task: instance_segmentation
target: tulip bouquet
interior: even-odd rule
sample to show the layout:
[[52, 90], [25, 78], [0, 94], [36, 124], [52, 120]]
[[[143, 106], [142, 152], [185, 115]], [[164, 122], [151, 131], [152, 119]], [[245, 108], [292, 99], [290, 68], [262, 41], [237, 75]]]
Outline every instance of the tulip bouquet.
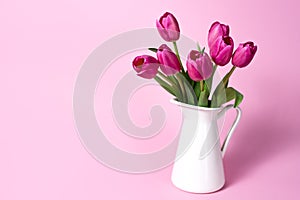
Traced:
[[[180, 32], [179, 25], [175, 17], [170, 13], [166, 12], [156, 23], [157, 29], [160, 35], [165, 41], [173, 43], [174, 49], [174, 53], [165, 43], [157, 48], [149, 48], [149, 50], [156, 53], [156, 58], [149, 55], [143, 55], [135, 57], [132, 63], [135, 70], [138, 76], [148, 79], [154, 78], [163, 88], [175, 97], [177, 101], [193, 105], [204, 107], [216, 108], [229, 101], [234, 100], [234, 106], [236, 107], [243, 101], [243, 95], [232, 87], [228, 87], [229, 79], [236, 69], [246, 67], [252, 60], [257, 50], [257, 46], [252, 42], [241, 43], [234, 51], [234, 44], [233, 40], [229, 35], [229, 26], [218, 22], [214, 22], [208, 32], [208, 40], [209, 54], [197, 43], [197, 49], [191, 50], [186, 61], [186, 69], [183, 65], [179, 53], [176, 41], [180, 38]], [[212, 83], [215, 72], [218, 66], [225, 66], [231, 61], [233, 66], [212, 92]]]

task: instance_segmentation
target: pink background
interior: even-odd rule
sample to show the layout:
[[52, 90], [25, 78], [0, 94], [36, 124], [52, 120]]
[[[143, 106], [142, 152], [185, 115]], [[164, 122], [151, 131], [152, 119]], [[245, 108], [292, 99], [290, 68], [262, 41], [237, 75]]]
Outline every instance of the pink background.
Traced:
[[[147, 2], [137, 1], [94, 1], [64, 0], [46, 1], [30, 0], [26, 1], [13, 0], [0, 2], [0, 64], [1, 68], [0, 79], [1, 102], [0, 151], [0, 199], [6, 200], [29, 199], [91, 199], [171, 199], [175, 200], [194, 199], [299, 199], [300, 177], [299, 141], [300, 137], [298, 129], [300, 121], [297, 111], [300, 98], [299, 81], [299, 52], [298, 48], [300, 31], [299, 21], [300, 17], [298, 10], [300, 6], [296, 0], [281, 1], [277, 0], [253, 0], [241, 1], [237, 0], [217, 1], [184, 1], [180, 2], [152, 0]], [[126, 174], [114, 171], [100, 164], [90, 156], [81, 144], [76, 132], [73, 120], [72, 103], [72, 96], [74, 84], [82, 63], [93, 49], [112, 36], [128, 30], [155, 26], [155, 20], [165, 11], [172, 11], [179, 20], [182, 33], [205, 44], [208, 27], [216, 19], [231, 25], [231, 34], [237, 43], [251, 39], [258, 44], [258, 51], [254, 62], [247, 68], [236, 72], [231, 81], [234, 86], [244, 93], [245, 97], [242, 107], [244, 114], [240, 125], [235, 133], [224, 161], [227, 180], [225, 188], [219, 192], [207, 195], [198, 195], [183, 192], [173, 187], [170, 181], [171, 167], [150, 174], [138, 175]], [[161, 89], [152, 94], [162, 94], [162, 101], [168, 101], [167, 97]], [[130, 65], [126, 63], [121, 65], [131, 70]]]

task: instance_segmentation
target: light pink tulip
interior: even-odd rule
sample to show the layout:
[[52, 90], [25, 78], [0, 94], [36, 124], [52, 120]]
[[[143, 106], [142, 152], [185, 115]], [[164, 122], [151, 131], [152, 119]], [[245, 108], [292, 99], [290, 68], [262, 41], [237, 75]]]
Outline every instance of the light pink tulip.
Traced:
[[159, 33], [164, 40], [170, 42], [172, 42], [178, 40], [180, 36], [180, 31], [178, 23], [176, 19], [171, 13], [167, 12], [162, 16], [161, 15], [160, 19], [156, 21], [156, 25]]
[[189, 53], [186, 63], [188, 73], [191, 79], [195, 81], [199, 81], [208, 79], [212, 74], [213, 70], [213, 64], [211, 61], [210, 57], [205, 53], [201, 54], [199, 51], [193, 50]]
[[136, 56], [132, 63], [134, 69], [137, 73], [138, 76], [148, 79], [154, 78], [158, 72], [159, 64], [156, 58], [153, 57], [148, 55], [146, 55]]

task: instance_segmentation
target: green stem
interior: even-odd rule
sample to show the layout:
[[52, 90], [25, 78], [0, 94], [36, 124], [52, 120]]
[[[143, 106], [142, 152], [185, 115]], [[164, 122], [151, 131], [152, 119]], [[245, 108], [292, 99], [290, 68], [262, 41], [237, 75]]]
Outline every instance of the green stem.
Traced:
[[180, 57], [177, 45], [176, 41], [174, 42], [173, 43], [175, 52], [178, 59], [179, 60], [182, 72], [186, 73], [185, 72], [182, 64]]
[[225, 78], [227, 78], [226, 80], [228, 83], [228, 81], [230, 77], [233, 73], [236, 68], [235, 66], [232, 66], [231, 70], [229, 71]]
[[181, 60], [180, 57], [176, 41], [174, 42], [173, 42], [175, 53], [177, 57], [177, 58], [179, 61], [181, 68], [182, 73], [184, 76], [192, 86], [194, 85], [194, 81], [190, 78], [187, 72], [188, 71], [185, 71]]
[[200, 91], [201, 93], [204, 89], [204, 86], [203, 81], [204, 80], [200, 81]]

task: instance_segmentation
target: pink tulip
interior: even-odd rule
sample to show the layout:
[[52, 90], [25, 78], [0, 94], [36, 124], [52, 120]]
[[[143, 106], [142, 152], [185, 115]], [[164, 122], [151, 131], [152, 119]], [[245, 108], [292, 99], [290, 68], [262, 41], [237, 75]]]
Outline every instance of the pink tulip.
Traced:
[[153, 57], [148, 55], [141, 55], [143, 56], [138, 56], [133, 60], [132, 64], [134, 69], [137, 73], [138, 76], [148, 79], [154, 78], [156, 75], [158, 71], [159, 64], [157, 60]]
[[199, 81], [207, 79], [212, 75], [213, 69], [213, 64], [211, 61], [210, 57], [205, 53], [201, 54], [199, 51], [193, 50], [189, 53], [186, 63], [188, 73], [191, 79], [195, 81]]
[[157, 55], [158, 60], [161, 65], [160, 66], [162, 72], [168, 76], [173, 75], [180, 71], [181, 69], [181, 67], [179, 61], [177, 57], [167, 45], [163, 44], [158, 48]]
[[156, 25], [159, 33], [164, 40], [170, 42], [172, 42], [178, 40], [180, 36], [180, 31], [178, 23], [175, 17], [170, 13], [166, 12], [163, 16], [161, 16], [159, 20], [156, 21]]
[[247, 42], [245, 43], [241, 43], [235, 51], [232, 60], [232, 64], [237, 67], [241, 67], [240, 68], [247, 66], [250, 63], [254, 56], [257, 50], [257, 46], [256, 45], [255, 47], [253, 42]]
[[215, 41], [210, 48], [210, 54], [213, 60], [217, 65], [222, 66], [226, 65], [230, 60], [233, 52], [234, 44], [232, 38], [228, 36], [219, 36]]
[[209, 48], [211, 48], [213, 44], [219, 36], [229, 36], [229, 26], [227, 25], [221, 24], [221, 23], [217, 21], [213, 23], [209, 31], [208, 36], [208, 44]]

